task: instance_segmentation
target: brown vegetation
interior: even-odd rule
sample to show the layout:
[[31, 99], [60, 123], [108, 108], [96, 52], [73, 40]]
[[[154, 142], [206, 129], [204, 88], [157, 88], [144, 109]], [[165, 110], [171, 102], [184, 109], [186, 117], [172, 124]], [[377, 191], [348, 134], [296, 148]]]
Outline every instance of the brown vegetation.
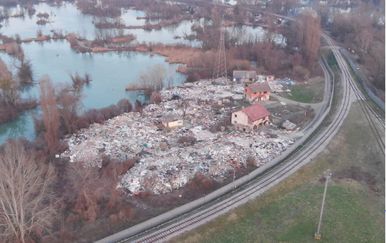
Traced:
[[[150, 51], [157, 54], [167, 57], [167, 62], [172, 63], [180, 63], [187, 64], [193, 59], [199, 56], [199, 55], [201, 51], [200, 49], [184, 46], [183, 45], [179, 46], [154, 45], [150, 47]], [[149, 50], [146, 48], [142, 48], [145, 52]]]
[[78, 52], [82, 53], [91, 52], [97, 53], [98, 52], [121, 51], [130, 51], [134, 49], [134, 48], [128, 45], [131, 41], [135, 40], [135, 36], [130, 34], [128, 35], [122, 35], [113, 37], [107, 36], [109, 35], [103, 36], [99, 36], [94, 40], [91, 41], [77, 37], [75, 34], [69, 34], [65, 37], [70, 44], [71, 48]]
[[385, 27], [377, 25], [377, 19], [372, 18], [369, 10], [365, 8], [360, 8], [355, 12], [345, 15], [340, 15], [334, 16], [334, 21], [331, 28], [332, 35], [340, 42], [341, 42], [359, 56], [359, 63], [363, 65], [368, 72], [367, 75], [368, 79], [378, 88], [384, 91], [385, 89]]
[[[305, 12], [297, 17], [297, 22], [290, 22], [288, 27], [285, 29], [284, 33], [287, 39], [287, 49], [289, 52], [293, 52], [293, 50], [299, 50], [300, 56], [294, 57], [296, 58], [294, 67], [302, 65], [306, 67], [311, 71], [315, 68], [318, 57], [319, 52], [321, 32], [320, 21], [320, 17], [313, 12]], [[298, 70], [294, 70], [294, 72], [299, 72], [299, 67]]]
[[80, 93], [84, 85], [89, 85], [92, 80], [90, 75], [87, 73], [85, 73], [84, 77], [82, 77], [77, 73], [73, 74], [71, 74], [70, 77], [72, 81], [72, 86], [76, 92]]
[[96, 27], [100, 29], [134, 29], [155, 30], [159, 30], [165, 27], [179, 24], [180, 22], [184, 20], [188, 20], [189, 18], [180, 17], [178, 18], [169, 19], [165, 20], [162, 20], [157, 23], [145, 23], [145, 25], [127, 25], [123, 24], [120, 20], [112, 22], [108, 21], [101, 21], [95, 24]]
[[18, 72], [17, 74], [21, 84], [23, 85], [27, 85], [32, 84], [33, 80], [33, 75], [32, 71], [31, 64], [28, 60], [25, 60], [23, 59], [20, 64], [21, 65], [16, 68], [18, 68]]
[[[317, 59], [320, 45], [321, 30], [320, 23], [320, 17], [316, 15], [315, 16], [311, 13], [306, 12], [300, 16], [300, 27], [298, 35], [299, 35], [301, 46], [303, 47], [304, 55], [308, 64], [313, 65]], [[304, 33], [299, 33], [301, 29]]]
[[5, 145], [1, 152], [0, 159], [0, 234], [4, 242], [32, 242], [33, 238], [38, 238], [47, 233], [47, 231], [52, 225], [55, 206], [52, 202], [52, 184], [55, 178], [53, 168], [41, 162], [36, 161], [34, 156], [31, 152], [27, 152], [21, 143], [12, 142]]
[[62, 183], [64, 192], [63, 197], [65, 208], [65, 217], [66, 225], [61, 229], [69, 234], [65, 238], [72, 238], [75, 234], [79, 232], [79, 228], [96, 221], [102, 221], [115, 224], [132, 219], [134, 212], [132, 205], [125, 200], [123, 191], [116, 188], [119, 180], [119, 177], [134, 165], [135, 160], [119, 161], [112, 161], [107, 158], [103, 161], [102, 169], [85, 167], [80, 163], [68, 165], [65, 172]]
[[47, 147], [48, 153], [53, 156], [59, 147], [59, 138], [60, 117], [58, 109], [55, 95], [55, 91], [49, 78], [45, 76], [40, 82], [40, 106], [42, 110], [42, 115], [44, 127], [44, 137]]
[[194, 136], [180, 136], [182, 137], [178, 138], [178, 143], [183, 146], [191, 146], [195, 144], [197, 140]]
[[19, 85], [16, 81], [12, 76], [4, 62], [0, 59], [0, 123], [7, 122], [14, 119], [23, 111], [34, 108], [36, 107], [37, 103], [35, 100], [21, 100], [20, 95], [19, 89]]
[[77, 111], [78, 111], [80, 104], [80, 100], [81, 96], [79, 92], [73, 91], [76, 90], [71, 87], [65, 87], [61, 89], [60, 89], [57, 94], [57, 103], [60, 115], [61, 121], [61, 130], [65, 133], [71, 134], [72, 133], [76, 130]]
[[139, 78], [138, 82], [134, 84], [130, 84], [126, 87], [126, 91], [141, 90], [143, 90], [148, 97], [150, 97], [153, 92], [157, 92], [161, 90], [164, 86], [164, 82], [167, 75], [166, 69], [160, 64], [157, 64], [142, 73]]
[[150, 103], [159, 104], [162, 102], [162, 98], [160, 93], [156, 91], [153, 91], [150, 97]]
[[113, 4], [111, 4], [107, 1], [101, 0], [102, 6], [96, 6], [95, 2], [93, 1], [81, 0], [76, 2], [77, 6], [82, 12], [82, 13], [92, 15], [103, 17], [116, 17], [120, 16], [121, 12], [120, 8]]
[[24, 58], [24, 54], [22, 49], [18, 43], [12, 39], [4, 38], [2, 38], [4, 43], [0, 45], [0, 50], [4, 51], [8, 54], [15, 57], [20, 60], [21, 60]]
[[215, 181], [207, 177], [200, 173], [197, 173], [193, 179], [185, 186], [184, 193], [183, 197], [186, 198], [190, 199], [195, 198], [199, 195], [202, 195], [207, 193], [211, 191], [217, 187], [218, 185]]
[[[91, 109], [82, 114], [78, 114], [78, 110], [80, 103], [79, 97], [70, 87], [65, 87], [57, 92], [56, 103], [59, 116], [58, 136], [61, 138], [65, 135], [79, 131], [79, 130], [87, 127], [94, 123], [102, 123], [107, 120], [117, 116], [126, 112], [130, 112], [133, 108], [130, 102], [126, 99], [122, 99], [115, 105], [111, 105], [107, 107], [99, 109]], [[44, 144], [37, 143], [43, 147], [47, 142], [46, 136], [51, 137], [51, 135], [46, 135], [47, 131], [45, 124], [46, 121], [36, 118], [34, 119], [35, 126], [35, 130], [38, 137], [37, 142], [43, 134], [44, 140]], [[57, 146], [51, 148], [53, 152], [63, 149], [59, 145], [61, 144], [56, 144]], [[56, 120], [52, 120], [52, 122], [56, 122]], [[50, 123], [48, 126], [52, 127]], [[55, 124], [54, 128], [57, 128]]]

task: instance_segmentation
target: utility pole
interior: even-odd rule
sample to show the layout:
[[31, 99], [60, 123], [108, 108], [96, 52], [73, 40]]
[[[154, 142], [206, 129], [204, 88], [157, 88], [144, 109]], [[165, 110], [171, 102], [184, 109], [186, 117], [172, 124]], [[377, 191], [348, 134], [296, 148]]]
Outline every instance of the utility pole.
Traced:
[[329, 170], [327, 170], [324, 174], [326, 181], [325, 179], [325, 184], [323, 196], [321, 208], [319, 220], [317, 230], [314, 236], [315, 240], [321, 240], [321, 235], [320, 231], [322, 220], [322, 218], [324, 210], [325, 200], [327, 191], [328, 183], [332, 175], [331, 171]]

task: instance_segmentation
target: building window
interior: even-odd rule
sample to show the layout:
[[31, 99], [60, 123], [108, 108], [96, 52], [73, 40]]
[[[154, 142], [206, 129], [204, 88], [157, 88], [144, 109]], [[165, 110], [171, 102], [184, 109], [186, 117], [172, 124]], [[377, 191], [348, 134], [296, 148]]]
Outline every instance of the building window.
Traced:
[[237, 114], [234, 114], [234, 117], [237, 117]]

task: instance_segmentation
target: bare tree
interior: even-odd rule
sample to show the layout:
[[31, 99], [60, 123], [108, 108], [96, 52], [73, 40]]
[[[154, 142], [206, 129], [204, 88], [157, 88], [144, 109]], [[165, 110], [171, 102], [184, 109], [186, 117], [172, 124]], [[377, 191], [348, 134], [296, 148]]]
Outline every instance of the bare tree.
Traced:
[[40, 235], [49, 228], [53, 220], [54, 210], [53, 204], [51, 203], [52, 199], [51, 186], [54, 179], [54, 171], [52, 167], [42, 164], [37, 164], [32, 153], [26, 151], [23, 145], [19, 143], [13, 142], [6, 145], [0, 156], [0, 235], [4, 241], [13, 242], [26, 242], [33, 233], [36, 237]]
[[55, 91], [49, 78], [45, 76], [40, 82], [40, 103], [43, 114], [43, 122], [45, 130], [44, 137], [47, 144], [48, 150], [51, 155], [55, 153], [59, 146], [59, 127], [60, 125], [59, 114], [55, 95]]
[[104, 188], [104, 186], [99, 179], [98, 170], [95, 168], [89, 167], [85, 167], [81, 164], [72, 164], [69, 168], [69, 178], [73, 185], [72, 186], [71, 194], [75, 194], [75, 202], [73, 210], [77, 213], [84, 219], [91, 222], [95, 221], [97, 217], [100, 212], [100, 208], [98, 204], [98, 197], [100, 193]]
[[81, 97], [80, 93], [73, 91], [71, 87], [65, 86], [59, 90], [57, 103], [58, 103], [58, 108], [60, 112], [60, 117], [63, 124], [64, 125], [65, 133], [72, 133], [76, 130], [77, 112], [80, 105], [80, 101]]
[[311, 67], [317, 59], [320, 46], [321, 27], [320, 26], [320, 17], [314, 12], [306, 12], [300, 16], [300, 25], [299, 27], [301, 31], [298, 32], [299, 36], [299, 39], [302, 39], [301, 43], [303, 48], [304, 56]]
[[166, 72], [165, 68], [161, 65], [160, 64], [156, 64], [149, 70], [141, 74], [140, 78], [139, 78], [141, 83], [147, 88], [146, 91], [148, 91], [148, 96], [149, 94], [150, 96], [153, 91], [160, 91], [163, 87], [163, 82], [166, 76]]
[[0, 79], [11, 79], [12, 77], [12, 75], [5, 63], [0, 59]]
[[31, 64], [31, 62], [23, 59], [20, 64], [21, 65], [17, 67], [18, 69], [18, 74], [17, 74], [21, 84], [31, 84], [33, 81], [33, 74]]
[[74, 201], [73, 207], [71, 209], [85, 221], [92, 222], [96, 220], [101, 214], [114, 213], [128, 206], [123, 199], [121, 192], [117, 187], [119, 177], [134, 165], [135, 161], [133, 160], [128, 160], [123, 162], [111, 161], [106, 158], [103, 162], [102, 168], [85, 167], [83, 163], [74, 163], [69, 166], [67, 171], [68, 179], [70, 184], [66, 189], [65, 195]]
[[0, 58], [0, 98], [3, 103], [8, 106], [15, 106], [16, 104], [19, 99], [19, 95], [20, 95], [18, 90], [17, 83], [12, 79], [12, 75], [3, 61]]

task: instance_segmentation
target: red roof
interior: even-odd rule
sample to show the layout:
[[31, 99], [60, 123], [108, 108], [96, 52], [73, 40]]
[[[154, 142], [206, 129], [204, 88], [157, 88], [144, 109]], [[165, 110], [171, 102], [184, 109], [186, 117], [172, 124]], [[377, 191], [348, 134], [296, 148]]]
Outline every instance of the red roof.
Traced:
[[264, 81], [266, 82], [256, 82], [248, 86], [252, 91], [253, 92], [270, 92], [271, 90], [269, 85], [268, 82]]
[[263, 106], [259, 104], [255, 104], [240, 110], [243, 112], [248, 116], [248, 120], [249, 122], [253, 122], [260, 119], [265, 118], [265, 117], [270, 115], [270, 112]]

